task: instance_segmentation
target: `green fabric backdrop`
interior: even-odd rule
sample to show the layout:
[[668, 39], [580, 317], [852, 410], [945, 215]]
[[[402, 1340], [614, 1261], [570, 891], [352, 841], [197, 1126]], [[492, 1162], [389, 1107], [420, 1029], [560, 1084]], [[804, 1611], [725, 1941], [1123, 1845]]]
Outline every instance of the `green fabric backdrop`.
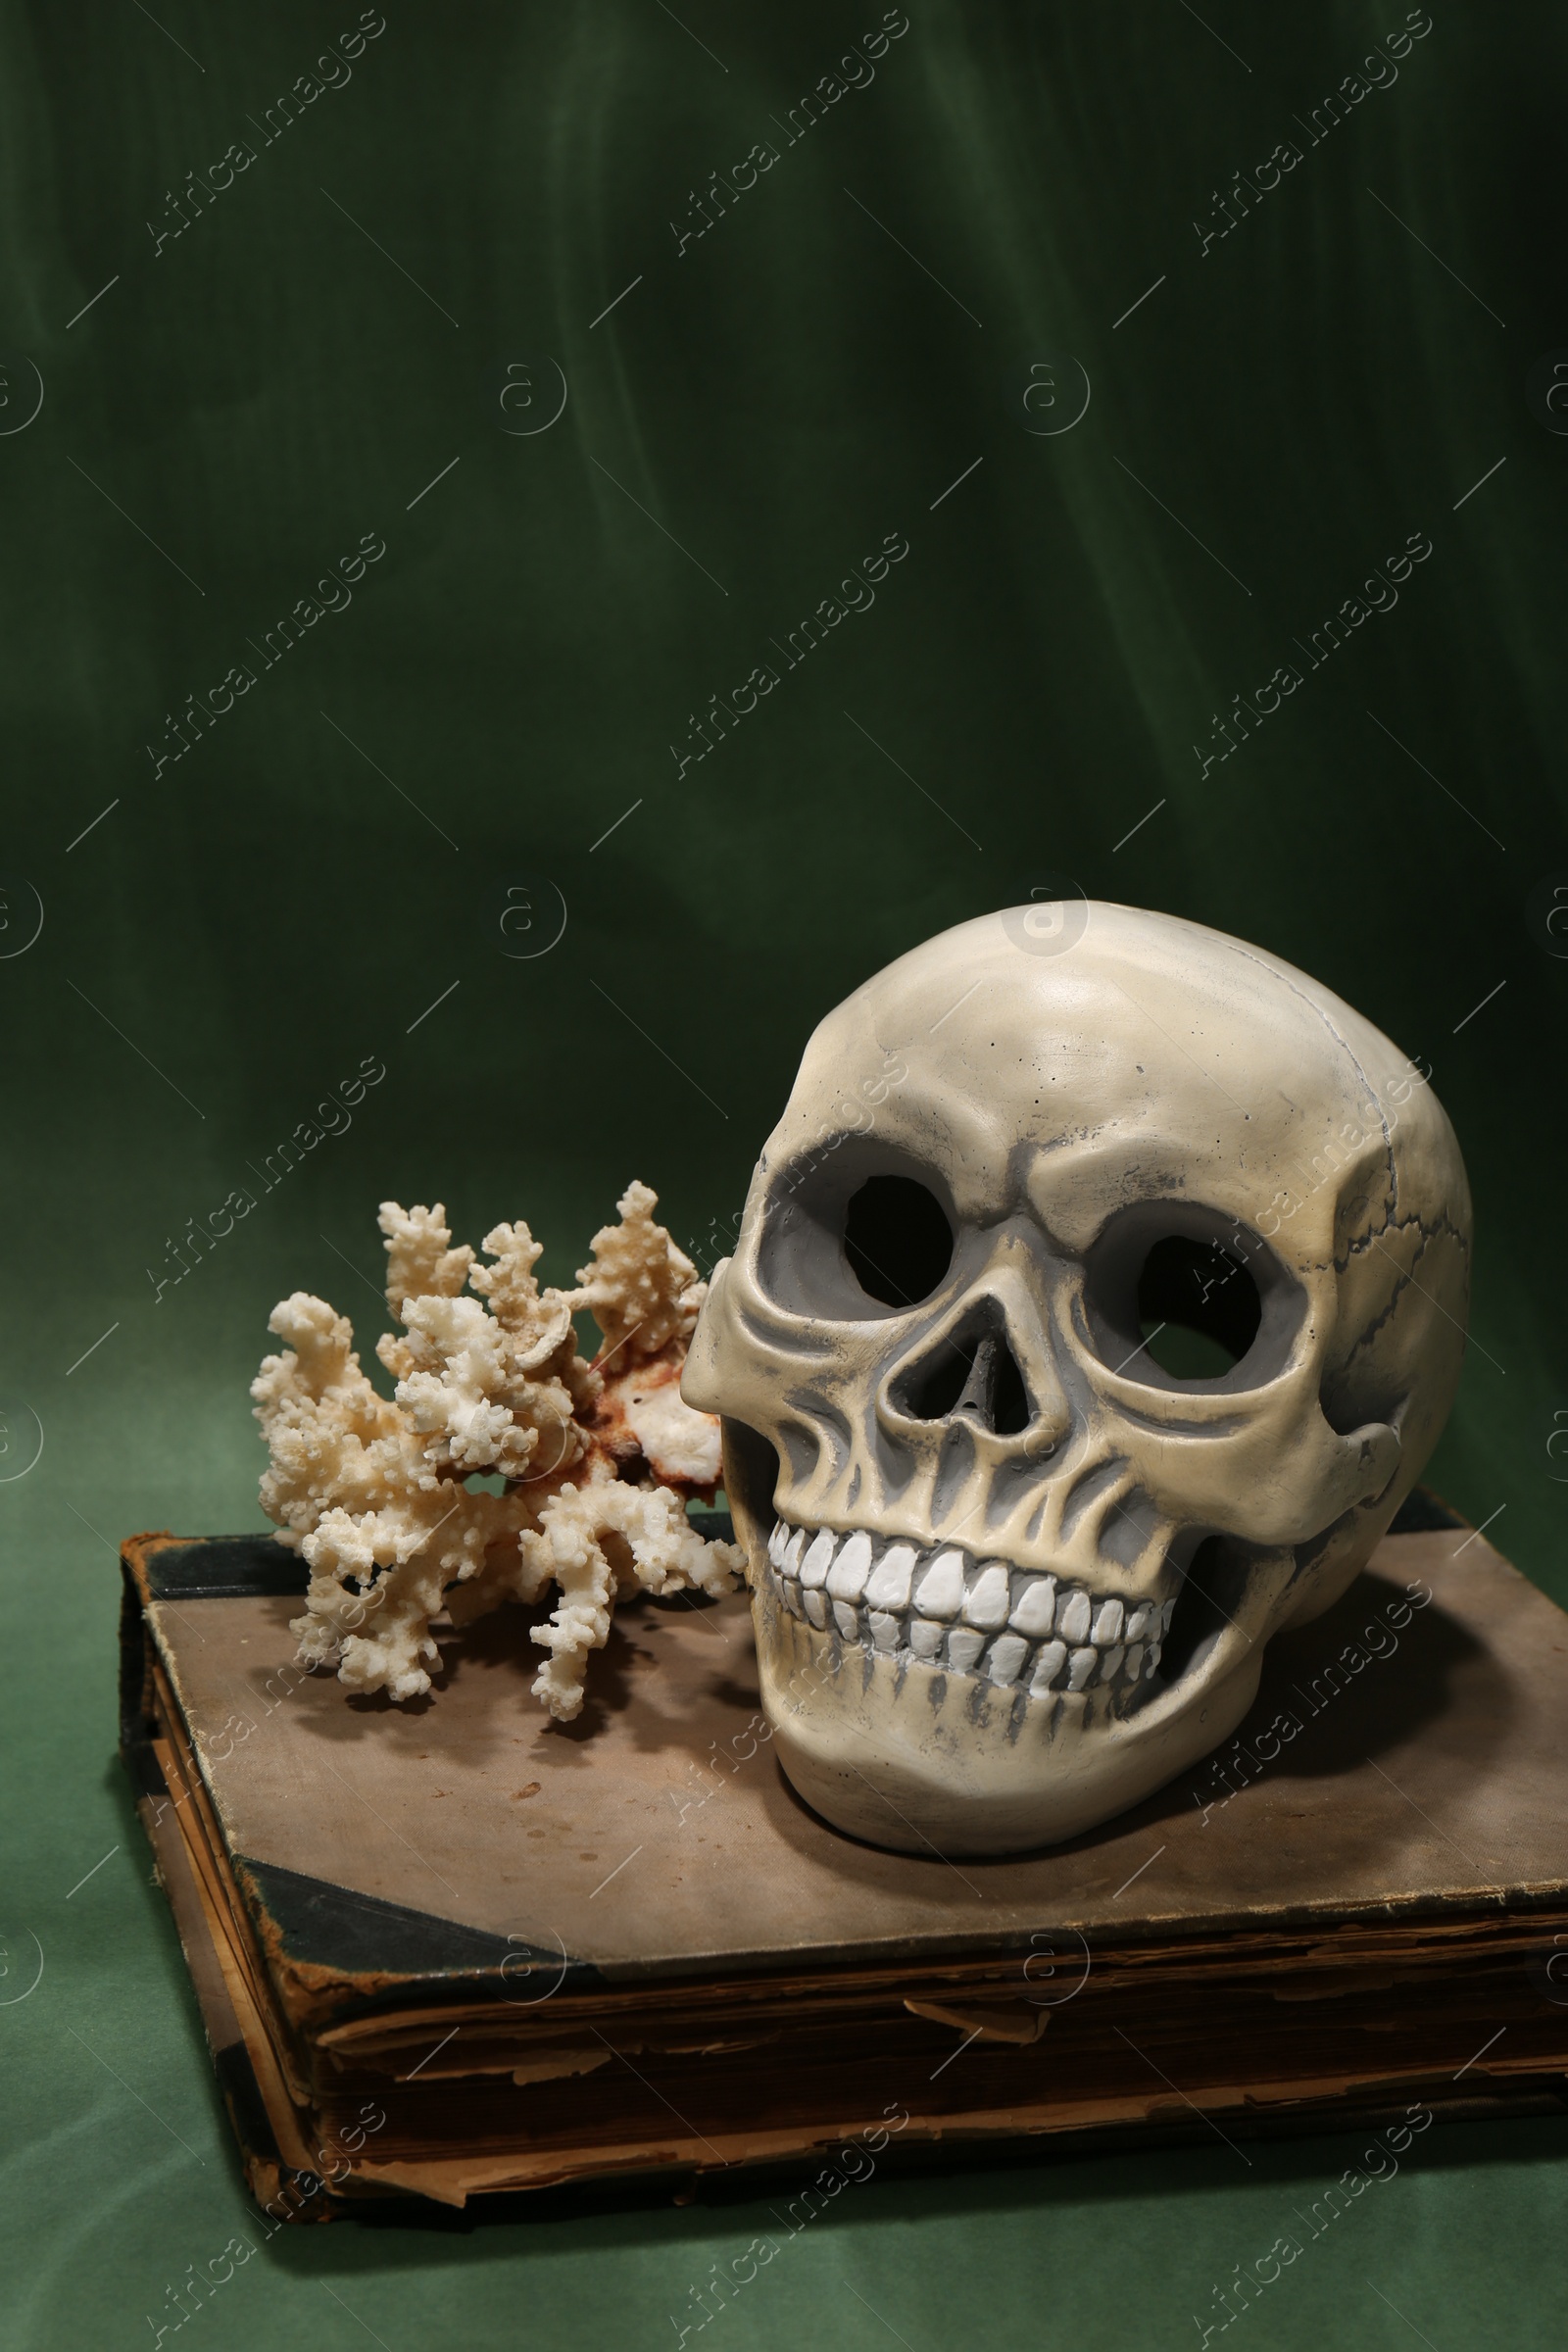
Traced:
[[[306, 1286], [373, 1320], [377, 1200], [444, 1198], [464, 1237], [523, 1213], [564, 1280], [631, 1175], [656, 1184], [674, 1231], [710, 1263], [815, 1017], [906, 945], [1052, 881], [1198, 917], [1296, 959], [1430, 1062], [1470, 1162], [1480, 1229], [1472, 1353], [1433, 1481], [1563, 1600], [1568, 1411], [1559, 1251], [1536, 1233], [1564, 1154], [1563, 991], [1546, 916], [1568, 868], [1561, 792], [1564, 449], [1547, 397], [1562, 317], [1562, 13], [1530, 0], [1497, 11], [1349, 6], [978, 6], [920, 0], [879, 53], [876, 5], [400, 8], [361, 46], [354, 8], [3, 4], [0, 154], [5, 827], [4, 1771], [4, 2340], [19, 2351], [146, 2341], [169, 2283], [220, 2252], [246, 2213], [171, 1926], [111, 1751], [118, 1537], [252, 1526], [261, 1454], [245, 1394], [276, 1297]], [[860, 2185], [712, 2323], [734, 2344], [1174, 2343], [1356, 2151], [1335, 2140], [1230, 2153], [1215, 2139], [1189, 2151]], [[442, 2235], [345, 2229], [277, 2236], [192, 2325], [214, 2345], [660, 2344], [692, 2320], [688, 2289], [768, 2226], [763, 2207], [694, 2207]], [[1546, 2123], [1435, 2132], [1247, 2317], [1256, 2345], [1557, 2340], [1563, 2128]], [[1399, 585], [1312, 666], [1313, 633], [1416, 533], [1433, 551]], [[791, 668], [789, 634], [892, 536], [909, 551]], [[1225, 759], [1216, 719], [1292, 663], [1301, 683]], [[700, 759], [702, 714], [764, 663], [779, 681]], [[337, 1130], [265, 1191], [268, 1155], [333, 1092]], [[258, 1204], [176, 1283], [181, 1237], [247, 1186]]]

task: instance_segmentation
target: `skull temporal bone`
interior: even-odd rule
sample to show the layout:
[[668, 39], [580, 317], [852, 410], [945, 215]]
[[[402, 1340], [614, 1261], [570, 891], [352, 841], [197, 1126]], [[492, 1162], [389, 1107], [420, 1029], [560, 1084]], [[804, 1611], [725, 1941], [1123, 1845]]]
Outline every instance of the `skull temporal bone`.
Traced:
[[[1418, 1475], [1450, 1405], [1462, 1351], [1470, 1251], [1469, 1190], [1448, 1120], [1393, 1043], [1323, 987], [1263, 952], [1168, 915], [1094, 904], [1083, 935], [1057, 954], [1033, 953], [1027, 909], [973, 920], [910, 953], [867, 983], [819, 1025], [755, 1177], [734, 1257], [717, 1270], [688, 1360], [683, 1395], [725, 1420], [725, 1482], [751, 1560], [762, 1691], [785, 1772], [811, 1806], [852, 1835], [910, 1851], [1000, 1852], [1067, 1838], [1136, 1802], [1228, 1737], [1252, 1701], [1268, 1636], [1326, 1608], [1353, 1579]], [[1208, 1331], [1223, 1351], [1193, 1378], [1163, 1367], [1143, 1333], [1161, 1319]]]

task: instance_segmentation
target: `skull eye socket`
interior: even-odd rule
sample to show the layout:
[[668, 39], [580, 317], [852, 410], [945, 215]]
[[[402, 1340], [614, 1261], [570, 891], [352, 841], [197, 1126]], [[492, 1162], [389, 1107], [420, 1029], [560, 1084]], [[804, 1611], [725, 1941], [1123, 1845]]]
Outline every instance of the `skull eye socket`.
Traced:
[[871, 1136], [830, 1136], [823, 1144], [779, 1166], [765, 1199], [757, 1237], [756, 1271], [762, 1293], [788, 1313], [840, 1322], [866, 1322], [918, 1305], [942, 1285], [954, 1258], [956, 1223], [937, 1171]]
[[1169, 1200], [1132, 1203], [1113, 1215], [1087, 1253], [1082, 1306], [1089, 1337], [1102, 1362], [1126, 1378], [1163, 1389], [1246, 1390], [1276, 1377], [1284, 1369], [1305, 1311], [1305, 1295], [1261, 1238], [1216, 1208]]
[[913, 1306], [929, 1297], [942, 1282], [953, 1260], [953, 1235], [946, 1213], [932, 1192], [911, 1177], [883, 1174], [869, 1177], [848, 1202], [843, 1239], [845, 1255], [858, 1285], [869, 1298], [896, 1308]]
[[1238, 1257], [1211, 1242], [1200, 1242], [1185, 1234], [1171, 1234], [1153, 1244], [1138, 1278], [1137, 1314], [1146, 1350], [1160, 1368], [1180, 1381], [1223, 1378], [1250, 1351], [1261, 1322], [1261, 1299], [1250, 1270]]

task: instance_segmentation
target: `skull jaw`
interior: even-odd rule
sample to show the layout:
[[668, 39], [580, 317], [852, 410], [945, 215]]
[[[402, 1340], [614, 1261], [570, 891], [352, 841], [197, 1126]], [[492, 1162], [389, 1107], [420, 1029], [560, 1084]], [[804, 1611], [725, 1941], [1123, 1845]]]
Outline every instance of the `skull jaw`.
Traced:
[[782, 1767], [798, 1795], [835, 1829], [875, 1846], [923, 1855], [1002, 1855], [1060, 1843], [1123, 1812], [1207, 1754], [1237, 1728], [1256, 1695], [1263, 1644], [1224, 1641], [1209, 1659], [1131, 1715], [1118, 1717], [1095, 1709], [1093, 1693], [1058, 1692], [1033, 1700], [970, 1676], [899, 1661], [820, 1632], [782, 1609], [765, 1576], [753, 1591], [753, 1613], [763, 1701]]

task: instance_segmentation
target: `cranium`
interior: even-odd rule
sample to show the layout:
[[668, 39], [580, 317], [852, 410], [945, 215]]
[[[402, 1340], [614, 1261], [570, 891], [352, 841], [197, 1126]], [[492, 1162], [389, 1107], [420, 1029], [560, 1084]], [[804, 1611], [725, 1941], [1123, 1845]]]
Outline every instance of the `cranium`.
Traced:
[[1416, 1065], [1332, 993], [1272, 956], [1184, 919], [1081, 901], [983, 916], [921, 946], [867, 982], [819, 1025], [757, 1169], [734, 1255], [717, 1269], [687, 1364], [684, 1396], [724, 1418], [726, 1487], [750, 1559], [762, 1692], [783, 1766], [800, 1795], [837, 1827], [881, 1845], [946, 1853], [1008, 1851], [1070, 1838], [1136, 1802], [1231, 1735], [1254, 1696], [1267, 1639], [1324, 1610], [1353, 1579], [1420, 1472], [1449, 1407], [1462, 1356], [1470, 1250], [1469, 1191], [1453, 1132]]

